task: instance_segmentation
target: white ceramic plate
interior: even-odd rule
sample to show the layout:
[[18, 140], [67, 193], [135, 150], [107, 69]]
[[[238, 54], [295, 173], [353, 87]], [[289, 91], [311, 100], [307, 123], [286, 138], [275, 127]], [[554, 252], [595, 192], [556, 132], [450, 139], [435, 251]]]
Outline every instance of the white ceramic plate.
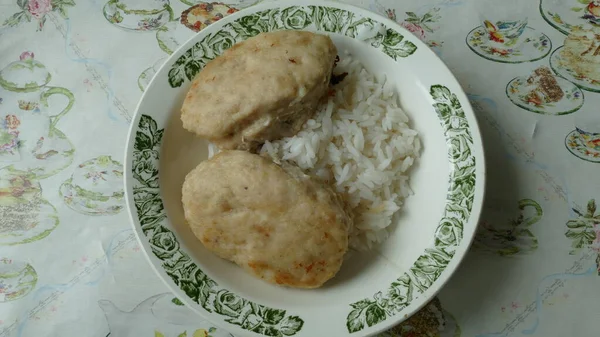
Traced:
[[[473, 111], [459, 84], [447, 68], [426, 45], [394, 22], [366, 10], [336, 2], [296, 1], [262, 3], [231, 15], [204, 29], [175, 52], [157, 73], [142, 96], [130, 129], [125, 159], [125, 185], [127, 204], [135, 231], [150, 262], [158, 274], [178, 297], [199, 314], [237, 336], [367, 336], [388, 329], [404, 320], [426, 304], [448, 280], [468, 250], [479, 218], [484, 192], [484, 159], [480, 134]], [[181, 199], [181, 188], [185, 175], [208, 155], [207, 143], [182, 129], [178, 113], [192, 79], [208, 61], [235, 43], [262, 32], [282, 29], [304, 29], [329, 34], [342, 54], [346, 49], [370, 71], [377, 74], [384, 73], [395, 84], [403, 108], [409, 115], [424, 147], [421, 158], [411, 173], [411, 185], [416, 194], [406, 200], [400, 219], [388, 240], [372, 252], [350, 256], [337, 276], [321, 288], [313, 290], [288, 289], [268, 284], [247, 274], [240, 268], [217, 257], [203, 248], [184, 221]], [[363, 40], [380, 25], [385, 26], [383, 32]]]

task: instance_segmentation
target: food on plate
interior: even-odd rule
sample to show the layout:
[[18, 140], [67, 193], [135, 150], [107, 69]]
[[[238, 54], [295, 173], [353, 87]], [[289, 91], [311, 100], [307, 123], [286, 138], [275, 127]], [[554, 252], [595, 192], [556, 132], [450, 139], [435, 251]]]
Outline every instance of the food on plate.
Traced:
[[564, 93], [550, 69], [544, 66], [542, 66], [534, 70], [533, 74], [528, 78], [526, 87], [527, 93], [527, 98], [529, 102], [533, 102], [537, 105], [548, 103], [558, 102], [564, 97]]
[[198, 32], [213, 23], [230, 14], [237, 12], [239, 10], [222, 3], [200, 3], [185, 10], [181, 13], [180, 22], [185, 26], [196, 32]]
[[[399, 106], [397, 93], [391, 84], [383, 78], [377, 79], [347, 54], [336, 66], [335, 73], [347, 73], [343, 81], [333, 87], [328, 100], [320, 105], [313, 119], [308, 120], [297, 135], [265, 143], [260, 150], [263, 155], [269, 155], [277, 160], [285, 160], [293, 162], [306, 172], [319, 177], [342, 194], [352, 211], [354, 219], [350, 232], [350, 247], [357, 250], [368, 250], [388, 237], [391, 224], [396, 223], [402, 203], [411, 193], [408, 171], [419, 156], [421, 145], [417, 132], [409, 126], [409, 118]], [[215, 146], [209, 146], [209, 156], [219, 151]]]
[[594, 27], [591, 29], [574, 28], [569, 36], [565, 40], [564, 46], [561, 52], [561, 65], [567, 69], [571, 70], [581, 77], [600, 82], [600, 28]]
[[295, 163], [309, 174], [313, 174], [334, 185], [338, 192], [343, 193], [353, 212], [354, 224], [350, 231], [350, 247], [359, 250], [366, 250], [388, 238], [390, 226], [395, 223], [404, 199], [412, 193], [408, 183], [409, 179], [408, 171], [419, 154], [421, 145], [416, 131], [410, 127], [408, 117], [399, 106], [397, 93], [391, 84], [384, 79], [377, 79], [349, 56], [344, 56], [337, 65], [335, 71], [348, 73], [344, 80], [337, 85], [326, 103], [322, 104], [314, 118], [308, 121], [297, 135], [279, 140], [265, 143], [261, 151], [277, 158]]
[[194, 79], [181, 109], [181, 118], [184, 128], [224, 149], [254, 150], [265, 141], [295, 135], [306, 121], [313, 116], [319, 104], [328, 93], [332, 71], [337, 54], [336, 48], [329, 36], [302, 31], [285, 31], [263, 33], [236, 44], [208, 63]]
[[277, 163], [265, 157], [239, 150], [228, 150], [202, 162], [186, 176], [182, 190], [182, 199], [185, 217], [195, 235], [208, 250], [223, 258], [234, 262], [250, 273], [268, 282], [286, 286], [302, 288], [318, 288], [337, 274], [339, 270], [348, 247], [348, 231], [352, 224], [352, 219], [349, 215], [341, 198], [335, 191], [295, 166], [283, 161]]

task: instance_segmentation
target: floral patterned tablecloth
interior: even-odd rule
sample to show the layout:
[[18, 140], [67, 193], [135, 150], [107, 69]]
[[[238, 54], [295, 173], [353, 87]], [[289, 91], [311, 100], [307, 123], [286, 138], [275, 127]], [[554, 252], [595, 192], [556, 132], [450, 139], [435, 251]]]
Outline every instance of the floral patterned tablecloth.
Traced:
[[[222, 17], [254, 4], [250, 1], [213, 3], [191, 0], [0, 0], [0, 336], [156, 336], [231, 336], [228, 332], [200, 320], [170, 294], [148, 265], [133, 234], [123, 205], [122, 160], [127, 130], [138, 99], [161, 63], [187, 38]], [[598, 336], [597, 323], [600, 311], [600, 208], [594, 199], [600, 195], [600, 61], [594, 68], [594, 57], [600, 57], [600, 36], [577, 33], [600, 25], [600, 2], [588, 0], [495, 1], [481, 0], [348, 0], [395, 20], [430, 46], [454, 72], [468, 94], [483, 132], [489, 176], [483, 216], [473, 248], [451, 281], [434, 300], [406, 322], [381, 336], [499, 337], [504, 336]], [[509, 14], [506, 22], [521, 29], [516, 38], [509, 37], [505, 27], [491, 19], [499, 8]], [[587, 63], [573, 63], [567, 51], [579, 46]], [[551, 81], [555, 91], [540, 90], [544, 81]]]

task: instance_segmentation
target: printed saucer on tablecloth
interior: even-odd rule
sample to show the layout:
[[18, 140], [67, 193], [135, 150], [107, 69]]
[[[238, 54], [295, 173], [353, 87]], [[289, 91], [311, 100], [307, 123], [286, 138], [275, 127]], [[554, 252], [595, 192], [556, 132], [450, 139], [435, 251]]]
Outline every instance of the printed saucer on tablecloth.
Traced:
[[170, 6], [169, 0], [147, 0], [143, 1], [127, 0], [109, 0], [103, 8], [103, 14], [107, 21], [116, 26], [126, 29], [140, 31], [154, 31], [173, 19], [173, 12]]
[[600, 92], [600, 82], [596, 81], [577, 73], [571, 69], [565, 66], [565, 62], [561, 55], [561, 51], [564, 50], [562, 46], [555, 50], [552, 54], [550, 58], [550, 65], [552, 69], [555, 73], [573, 83], [579, 87], [584, 90], [595, 92]]
[[596, 163], [600, 163], [600, 151], [590, 147], [581, 139], [579, 131], [573, 130], [566, 136], [565, 141], [565, 145], [569, 152], [575, 156], [583, 160], [590, 162]]
[[38, 280], [38, 276], [34, 268], [28, 263], [7, 258], [0, 258], [0, 303], [10, 302], [24, 297], [30, 293], [35, 287]]
[[2, 226], [0, 226], [0, 245], [13, 245], [29, 243], [42, 239], [49, 235], [59, 224], [59, 219], [57, 213], [56, 208], [45, 199], [39, 198], [30, 202], [4, 206], [0, 204], [0, 219], [2, 219]]
[[109, 156], [101, 156], [88, 160], [77, 166], [71, 177], [60, 186], [59, 193], [68, 207], [77, 212], [88, 215], [110, 215], [119, 213], [124, 208], [124, 193], [120, 183], [123, 175], [122, 164], [114, 160]]
[[542, 16], [546, 22], [565, 35], [569, 35], [572, 30], [576, 28], [587, 29], [600, 25], [600, 2], [589, 0], [540, 0], [540, 4], [539, 9]]
[[215, 2], [213, 3], [200, 3], [185, 10], [181, 13], [180, 22], [185, 26], [195, 32], [198, 32], [213, 23], [229, 15], [239, 11], [237, 8], [220, 2]]
[[552, 49], [552, 44], [550, 39], [544, 34], [528, 26], [524, 33], [524, 40], [521, 45], [514, 49], [500, 49], [490, 46], [486, 43], [488, 33], [483, 26], [479, 26], [470, 31], [466, 38], [466, 43], [473, 52], [482, 57], [491, 61], [503, 63], [519, 63], [536, 61], [542, 59], [548, 55]]
[[564, 95], [562, 99], [556, 102], [543, 102], [532, 99], [527, 88], [527, 77], [516, 77], [507, 84], [506, 90], [506, 94], [512, 103], [523, 109], [536, 113], [547, 115], [563, 115], [570, 114], [578, 110], [583, 106], [584, 100], [584, 96], [582, 91], [577, 86], [563, 78], [555, 76], [556, 81], [563, 91]]
[[60, 195], [64, 200], [65, 204], [75, 211], [88, 215], [110, 215], [119, 213], [123, 207], [123, 201], [122, 196], [96, 196], [91, 192], [83, 189], [73, 184], [71, 178], [62, 184], [59, 191]]
[[157, 30], [156, 37], [160, 48], [168, 54], [170, 54], [197, 32], [205, 28], [209, 25], [221, 19], [230, 14], [237, 12], [244, 5], [226, 4], [220, 2], [204, 3], [199, 3], [183, 11], [178, 19], [169, 22]]
[[42, 198], [42, 188], [34, 173], [30, 171], [22, 171], [17, 169], [12, 165], [0, 169], [0, 220], [0, 245], [12, 245], [30, 243], [44, 238], [50, 234], [59, 224], [59, 219], [55, 207], [46, 200]]
[[75, 149], [73, 145], [63, 132], [53, 127], [48, 134], [37, 139], [35, 144], [29, 144], [25, 143], [25, 146], [19, 146], [20, 160], [14, 161], [4, 159], [0, 157], [0, 167], [4, 164], [10, 164], [16, 169], [33, 173], [37, 179], [43, 179], [56, 174], [70, 165], [73, 161]]

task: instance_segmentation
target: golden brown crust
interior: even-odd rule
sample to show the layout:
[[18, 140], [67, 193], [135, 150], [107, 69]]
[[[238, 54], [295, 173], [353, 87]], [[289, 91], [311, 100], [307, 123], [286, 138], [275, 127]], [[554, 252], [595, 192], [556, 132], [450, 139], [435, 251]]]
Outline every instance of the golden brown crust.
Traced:
[[339, 196], [331, 190], [323, 186], [313, 178], [303, 174], [299, 169], [288, 164], [280, 166], [265, 158], [243, 151], [224, 151], [199, 165], [186, 176], [182, 191], [185, 217], [195, 235], [206, 248], [223, 258], [233, 261], [250, 273], [268, 282], [291, 287], [308, 288], [319, 287], [336, 274], [339, 270], [348, 247], [348, 230], [352, 220], [346, 212]]
[[209, 62], [193, 81], [190, 89], [183, 103], [181, 117], [184, 128], [214, 143], [222, 149], [247, 149], [255, 147], [265, 141], [294, 135], [299, 131], [304, 123], [312, 117], [322, 99], [326, 96], [337, 51], [334, 44], [328, 36], [302, 31], [279, 31], [260, 34], [233, 46], [220, 56]]

